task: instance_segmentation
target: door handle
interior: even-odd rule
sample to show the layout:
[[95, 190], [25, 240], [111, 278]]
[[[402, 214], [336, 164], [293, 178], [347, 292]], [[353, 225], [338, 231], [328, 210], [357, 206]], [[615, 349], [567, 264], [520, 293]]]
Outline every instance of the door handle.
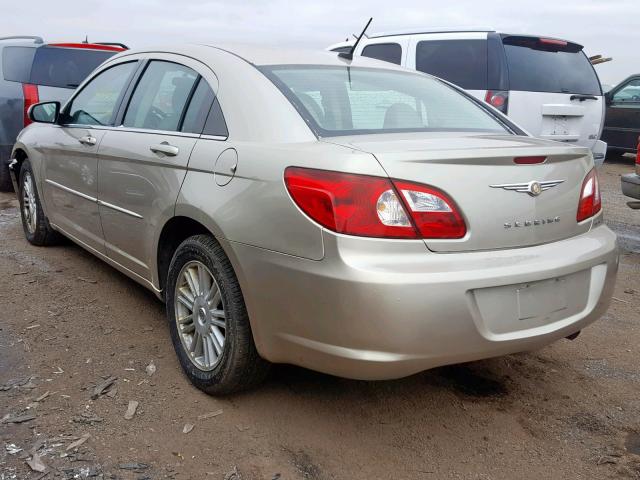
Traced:
[[149, 146], [151, 151], [157, 154], [163, 154], [167, 156], [176, 156], [179, 152], [179, 148], [175, 146], [171, 145], [167, 142], [163, 142], [156, 145]]
[[93, 146], [97, 144], [97, 139], [91, 135], [87, 135], [87, 136], [80, 137], [78, 140], [81, 144], [89, 146]]

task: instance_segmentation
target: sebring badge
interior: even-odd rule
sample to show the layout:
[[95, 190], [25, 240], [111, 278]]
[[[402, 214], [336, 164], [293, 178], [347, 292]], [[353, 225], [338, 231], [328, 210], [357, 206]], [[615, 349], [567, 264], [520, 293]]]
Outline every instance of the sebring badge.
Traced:
[[553, 180], [551, 181], [531, 181], [527, 183], [499, 184], [489, 185], [492, 188], [498, 188], [523, 193], [527, 193], [531, 196], [535, 197], [539, 195], [543, 192], [564, 182], [564, 180]]

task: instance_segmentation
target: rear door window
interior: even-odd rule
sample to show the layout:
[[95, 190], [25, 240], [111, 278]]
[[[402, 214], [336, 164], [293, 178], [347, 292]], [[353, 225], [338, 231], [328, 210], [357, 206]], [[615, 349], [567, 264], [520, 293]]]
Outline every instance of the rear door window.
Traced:
[[362, 52], [362, 56], [381, 60], [400, 65], [402, 56], [402, 49], [400, 45], [396, 43], [383, 43], [379, 44], [367, 45]]
[[517, 36], [510, 36], [503, 38], [504, 47], [509, 71], [509, 86], [511, 90], [523, 91], [601, 95], [600, 83], [594, 70], [580, 45], [552, 39], [543, 39], [535, 37]]
[[132, 75], [138, 63], [134, 61], [113, 66], [95, 76], [73, 99], [67, 110], [65, 123], [85, 125], [111, 125], [113, 120], [116, 109], [121, 101], [124, 88], [129, 84]]
[[181, 128], [181, 132], [201, 134], [210, 109], [214, 99], [214, 93], [205, 80], [201, 77], [191, 99], [183, 120]]
[[487, 60], [487, 41], [483, 39], [430, 40], [417, 42], [416, 50], [416, 70], [433, 75], [455, 84], [464, 89], [475, 90], [486, 90], [488, 73]]
[[140, 80], [132, 96], [123, 121], [123, 126], [145, 129], [167, 131], [179, 131], [183, 113], [194, 88], [199, 77], [195, 71], [185, 66], [171, 62], [154, 60], [150, 62]]
[[49, 47], [45, 46], [36, 49], [30, 76], [30, 83], [38, 85], [67, 88], [76, 88], [94, 70], [101, 64], [117, 52], [84, 49]]

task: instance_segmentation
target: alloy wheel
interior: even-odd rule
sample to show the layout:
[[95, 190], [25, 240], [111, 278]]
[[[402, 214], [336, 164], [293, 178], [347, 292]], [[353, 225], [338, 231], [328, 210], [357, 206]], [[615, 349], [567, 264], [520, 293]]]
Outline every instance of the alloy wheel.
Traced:
[[198, 369], [205, 371], [213, 370], [220, 360], [224, 349], [226, 333], [226, 321], [225, 308], [220, 289], [211, 272], [204, 264], [198, 261], [190, 261], [184, 265], [178, 277], [174, 297], [175, 319], [178, 332], [181, 342], [191, 361]]

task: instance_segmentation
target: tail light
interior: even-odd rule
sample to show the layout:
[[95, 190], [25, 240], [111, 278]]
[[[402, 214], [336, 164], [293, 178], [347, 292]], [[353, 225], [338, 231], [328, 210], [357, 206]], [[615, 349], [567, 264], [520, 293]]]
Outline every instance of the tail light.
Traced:
[[324, 227], [338, 233], [369, 237], [415, 239], [425, 238], [436, 239], [447, 239], [462, 238], [466, 233], [466, 225], [457, 206], [445, 193], [433, 187], [411, 182], [378, 177], [295, 167], [288, 167], [285, 172], [285, 184], [292, 198], [305, 214]]
[[592, 169], [585, 178], [583, 182], [579, 202], [577, 214], [577, 221], [580, 222], [593, 216], [601, 210], [601, 198], [596, 170]]
[[28, 115], [29, 108], [33, 105], [39, 103], [39, 96], [38, 89], [37, 85], [29, 84], [22, 84], [22, 87], [24, 100], [23, 123], [25, 127], [31, 123], [31, 120]]
[[488, 90], [485, 97], [485, 102], [488, 103], [506, 115], [508, 110], [508, 105], [509, 91], [496, 91]]

